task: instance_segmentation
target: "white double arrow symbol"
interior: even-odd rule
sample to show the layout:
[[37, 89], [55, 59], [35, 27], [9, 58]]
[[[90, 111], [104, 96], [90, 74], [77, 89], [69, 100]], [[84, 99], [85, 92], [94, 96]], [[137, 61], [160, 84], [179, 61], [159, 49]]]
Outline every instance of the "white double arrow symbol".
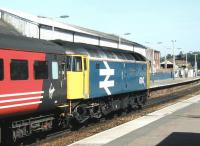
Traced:
[[111, 95], [111, 93], [108, 87], [113, 87], [114, 85], [114, 80], [109, 81], [110, 76], [113, 75], [114, 75], [114, 69], [110, 69], [110, 68], [107, 62], [105, 61], [103, 61], [104, 65], [105, 65], [106, 69], [100, 69], [100, 73], [99, 71], [100, 76], [106, 76], [104, 80], [105, 81], [100, 81], [99, 84], [99, 88], [104, 88], [105, 92], [106, 90], [107, 95]]

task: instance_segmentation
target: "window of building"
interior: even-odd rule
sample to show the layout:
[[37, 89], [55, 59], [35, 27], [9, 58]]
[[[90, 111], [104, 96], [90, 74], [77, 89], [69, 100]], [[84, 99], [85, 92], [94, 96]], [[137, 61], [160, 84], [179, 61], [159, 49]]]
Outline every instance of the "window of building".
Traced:
[[3, 59], [0, 59], [0, 81], [4, 79], [4, 68]]
[[11, 80], [27, 80], [28, 78], [28, 61], [26, 60], [18, 60], [12, 59], [11, 62], [10, 66], [10, 70]]
[[35, 61], [34, 66], [34, 75], [35, 79], [48, 79], [48, 62], [46, 61]]
[[52, 79], [58, 79], [58, 62], [52, 62]]

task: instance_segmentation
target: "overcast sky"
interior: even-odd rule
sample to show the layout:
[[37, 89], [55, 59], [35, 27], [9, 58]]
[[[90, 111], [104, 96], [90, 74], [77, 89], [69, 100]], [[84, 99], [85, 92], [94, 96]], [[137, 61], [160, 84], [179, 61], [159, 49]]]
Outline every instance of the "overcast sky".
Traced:
[[[39, 15], [50, 17], [57, 17], [61, 15], [69, 15], [70, 17], [64, 20], [58, 19], [57, 20], [80, 26], [105, 32], [123, 36], [124, 33], [131, 33], [131, 35], [124, 37], [132, 41], [135, 41], [144, 45], [156, 48], [156, 49], [161, 51], [162, 56], [173, 51], [165, 48], [172, 48], [171, 40], [176, 40], [175, 46], [176, 48], [181, 48], [184, 53], [191, 51], [200, 51], [200, 1], [198, 0], [128, 0], [0, 0], [0, 7], [12, 9], [30, 13], [30, 14]], [[176, 53], [180, 52], [180, 50], [176, 49]], [[160, 45], [156, 42], [163, 42]]]

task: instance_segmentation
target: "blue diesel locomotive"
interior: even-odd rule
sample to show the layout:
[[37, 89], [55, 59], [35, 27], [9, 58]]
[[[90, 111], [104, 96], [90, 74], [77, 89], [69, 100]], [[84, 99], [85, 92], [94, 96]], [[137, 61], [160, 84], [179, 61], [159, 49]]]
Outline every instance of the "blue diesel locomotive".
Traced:
[[141, 55], [135, 52], [102, 47], [83, 44], [73, 44], [60, 41], [58, 44], [66, 49], [67, 63], [67, 97], [69, 105], [69, 114], [74, 118], [80, 123], [84, 122], [90, 118], [99, 118], [115, 111], [120, 110], [124, 110], [130, 108], [140, 107], [144, 105], [144, 104], [147, 99], [150, 80], [148, 64], [145, 58]]

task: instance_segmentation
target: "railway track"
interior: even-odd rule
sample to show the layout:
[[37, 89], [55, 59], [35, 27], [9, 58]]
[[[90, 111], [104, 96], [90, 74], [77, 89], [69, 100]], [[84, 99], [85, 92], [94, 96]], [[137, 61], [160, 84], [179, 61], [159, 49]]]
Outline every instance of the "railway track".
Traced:
[[157, 110], [162, 107], [177, 101], [178, 100], [183, 98], [187, 98], [191, 97], [191, 95], [200, 93], [200, 79], [194, 81], [190, 81], [183, 83], [162, 87], [151, 89], [151, 96], [142, 110], [137, 109], [133, 111], [129, 112], [124, 112], [120, 111], [116, 113], [104, 118], [99, 121], [89, 121], [87, 124], [79, 126], [78, 130], [74, 131], [67, 129], [61, 131], [51, 132], [33, 136], [27, 139], [22, 142], [19, 142], [18, 145], [31, 146], [64, 146], [84, 138], [119, 125], [147, 114], [156, 110]]

